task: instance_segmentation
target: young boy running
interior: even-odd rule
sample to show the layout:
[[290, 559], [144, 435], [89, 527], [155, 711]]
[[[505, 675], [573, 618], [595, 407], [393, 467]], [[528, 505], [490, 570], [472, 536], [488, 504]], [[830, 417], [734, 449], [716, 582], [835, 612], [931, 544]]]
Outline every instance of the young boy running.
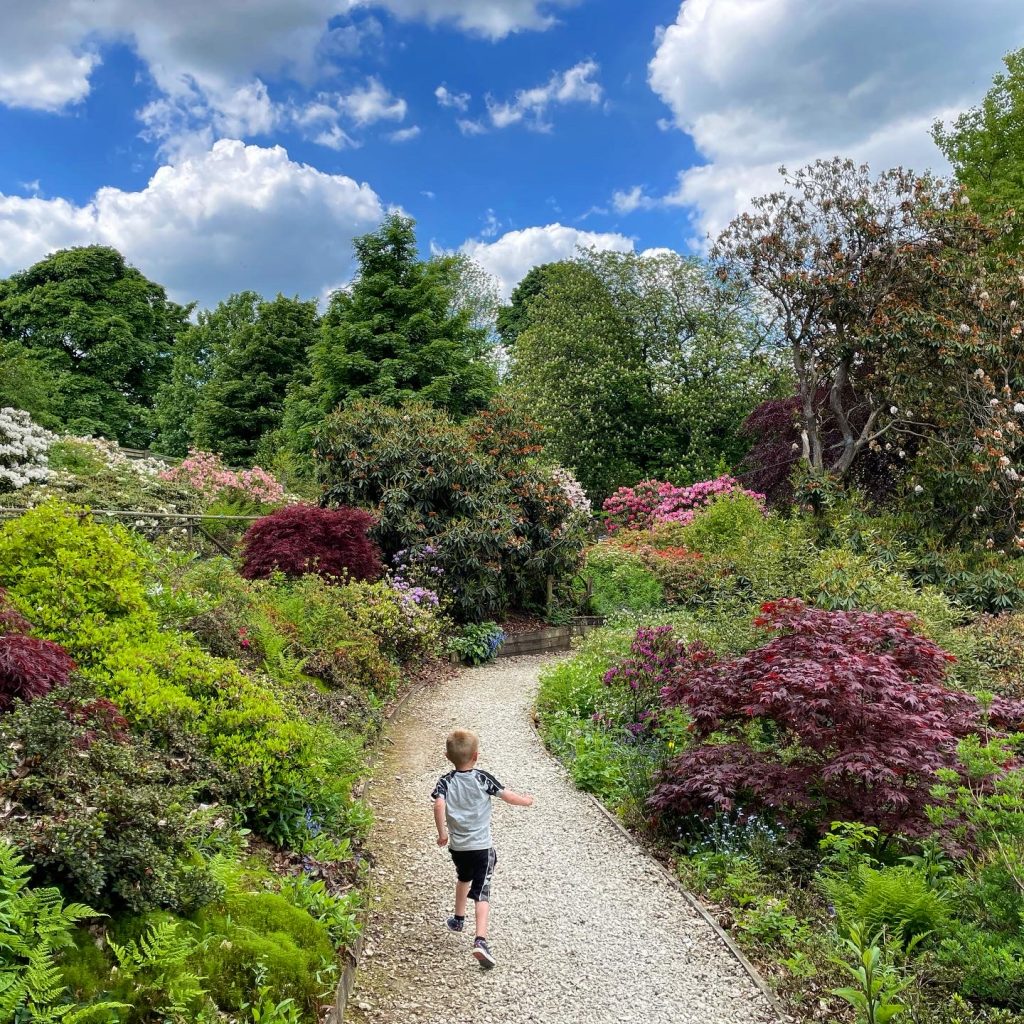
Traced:
[[486, 771], [475, 767], [479, 756], [479, 740], [472, 731], [458, 729], [449, 734], [446, 743], [446, 756], [455, 768], [439, 779], [432, 793], [438, 847], [448, 845], [457, 872], [454, 914], [446, 920], [449, 930], [461, 933], [464, 929], [467, 898], [474, 900], [476, 933], [472, 954], [484, 968], [490, 969], [496, 962], [487, 944], [487, 935], [491, 879], [497, 858], [491, 837], [491, 798], [497, 796], [508, 804], [527, 807], [533, 805], [533, 796], [511, 792]]

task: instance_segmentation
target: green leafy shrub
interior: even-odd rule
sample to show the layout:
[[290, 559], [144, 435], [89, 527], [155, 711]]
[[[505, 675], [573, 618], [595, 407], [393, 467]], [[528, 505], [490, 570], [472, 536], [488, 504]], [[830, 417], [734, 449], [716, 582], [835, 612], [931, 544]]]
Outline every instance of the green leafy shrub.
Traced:
[[0, 575], [14, 605], [31, 620], [39, 633], [63, 645], [82, 668], [102, 662], [112, 645], [121, 646], [156, 630], [158, 622], [147, 602], [143, 560], [132, 537], [119, 525], [104, 526], [92, 520], [85, 510], [51, 500], [6, 523], [0, 531]]
[[653, 533], [659, 545], [675, 544], [694, 552], [699, 552], [728, 584], [733, 594], [754, 603], [802, 592], [814, 552], [803, 523], [797, 519], [785, 519], [774, 513], [765, 515], [760, 504], [749, 497], [738, 496], [717, 499], [685, 526], [666, 524], [655, 529]]
[[888, 938], [906, 948], [915, 940], [929, 934], [939, 939], [950, 917], [948, 900], [929, 885], [927, 876], [921, 871], [907, 865], [879, 868], [861, 864], [849, 875], [832, 875], [825, 877], [822, 884], [835, 906], [837, 913], [844, 922], [856, 925], [872, 936], [883, 930]]
[[1024, 1010], [1024, 936], [1006, 937], [963, 922], [955, 926], [938, 947], [937, 961], [944, 975], [954, 983], [956, 990], [964, 997], [1018, 1010]]
[[545, 599], [548, 576], [567, 583], [579, 564], [583, 535], [579, 517], [561, 482], [537, 461], [536, 430], [501, 407], [461, 426], [441, 411], [415, 401], [396, 409], [368, 399], [327, 417], [314, 451], [325, 485], [323, 504], [366, 508], [378, 522], [372, 533], [388, 560], [400, 555], [417, 558], [429, 549], [440, 574], [437, 585], [462, 621], [479, 621], [501, 616], [508, 608], [538, 605]]
[[357, 915], [361, 901], [359, 893], [352, 891], [342, 896], [331, 895], [322, 879], [311, 879], [306, 873], [284, 879], [281, 886], [282, 894], [295, 906], [304, 910], [326, 928], [335, 947], [343, 949], [351, 946], [359, 934], [360, 928]]
[[867, 558], [842, 549], [827, 549], [820, 552], [811, 566], [806, 598], [825, 610], [905, 611], [918, 617], [926, 634], [937, 642], [944, 643], [963, 616], [938, 589], [927, 586], [918, 591], [903, 575], [879, 568]]
[[655, 573], [646, 567], [642, 558], [617, 546], [602, 544], [590, 549], [586, 558], [585, 574], [591, 582], [591, 607], [596, 614], [607, 615], [626, 610], [634, 612], [646, 612], [664, 605], [664, 591]]
[[1008, 614], [996, 616], [983, 615], [958, 632], [965, 642], [971, 662], [980, 670], [975, 685], [1007, 697], [1024, 699], [1024, 614]]
[[5, 525], [0, 532], [0, 573], [17, 608], [32, 609], [39, 632], [66, 647], [101, 694], [115, 701], [127, 718], [166, 745], [184, 732], [198, 735], [218, 767], [224, 795], [244, 811], [251, 823], [280, 843], [306, 832], [307, 811], [323, 824], [341, 816], [358, 762], [358, 746], [325, 726], [306, 721], [285, 693], [246, 675], [234, 662], [210, 656], [179, 635], [163, 632], [147, 599], [146, 562], [124, 530], [98, 525], [75, 509], [49, 503]]
[[0, 830], [33, 865], [37, 876], [101, 907], [139, 910], [160, 906], [185, 910], [208, 902], [217, 890], [194, 847], [212, 827], [210, 814], [199, 811], [190, 788], [180, 782], [180, 764], [127, 732], [127, 723], [109, 702], [75, 698], [58, 691], [0, 718], [0, 791], [12, 810]]
[[602, 679], [610, 667], [628, 652], [636, 631], [627, 627], [610, 627], [588, 634], [571, 658], [557, 660], [542, 668], [536, 705], [542, 724], [561, 713], [574, 718], [583, 719], [605, 709], [609, 700], [609, 692]]
[[449, 652], [456, 655], [464, 662], [471, 665], [482, 665], [494, 659], [506, 637], [504, 631], [495, 622], [482, 622], [484, 623], [466, 625], [448, 640], [447, 647]]

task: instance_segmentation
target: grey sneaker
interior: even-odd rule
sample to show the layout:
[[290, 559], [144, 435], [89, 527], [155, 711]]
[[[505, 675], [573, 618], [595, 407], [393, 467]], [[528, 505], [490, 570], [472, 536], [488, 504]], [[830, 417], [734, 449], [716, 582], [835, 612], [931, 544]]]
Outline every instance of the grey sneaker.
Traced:
[[488, 969], [492, 968], [496, 965], [496, 961], [489, 948], [485, 938], [477, 937], [474, 942], [472, 954], [484, 969]]
[[465, 924], [464, 918], [458, 918], [453, 915], [447, 919], [446, 924], [449, 931], [457, 933], [464, 932]]

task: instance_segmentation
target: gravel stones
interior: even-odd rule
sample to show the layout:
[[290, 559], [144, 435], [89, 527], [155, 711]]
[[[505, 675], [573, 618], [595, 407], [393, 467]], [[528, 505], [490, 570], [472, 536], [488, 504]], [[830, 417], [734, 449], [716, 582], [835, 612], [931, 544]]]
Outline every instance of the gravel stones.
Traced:
[[[414, 695], [398, 715], [368, 794], [378, 816], [373, 839], [377, 860], [378, 896], [346, 1021], [364, 1024], [760, 1024], [776, 1020], [767, 1001], [718, 938], [647, 855], [619, 833], [544, 752], [529, 722], [541, 658], [505, 659]], [[453, 899], [454, 871], [448, 850], [436, 847], [429, 794], [438, 776], [448, 769], [443, 753], [445, 735], [454, 727], [472, 728], [481, 737], [481, 765], [511, 788], [537, 797], [533, 808], [514, 808], [495, 799], [493, 825], [499, 861], [495, 875], [489, 940], [499, 966], [484, 973], [472, 957], [472, 903], [464, 935], [449, 934], [443, 926]]]

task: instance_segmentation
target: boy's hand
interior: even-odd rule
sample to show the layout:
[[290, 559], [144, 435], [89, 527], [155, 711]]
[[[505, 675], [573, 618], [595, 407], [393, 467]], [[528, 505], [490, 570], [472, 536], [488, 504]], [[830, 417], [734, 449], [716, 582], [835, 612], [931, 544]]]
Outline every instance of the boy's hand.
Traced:
[[439, 847], [443, 847], [448, 844], [449, 837], [447, 832], [438, 835], [437, 840], [437, 844]]

